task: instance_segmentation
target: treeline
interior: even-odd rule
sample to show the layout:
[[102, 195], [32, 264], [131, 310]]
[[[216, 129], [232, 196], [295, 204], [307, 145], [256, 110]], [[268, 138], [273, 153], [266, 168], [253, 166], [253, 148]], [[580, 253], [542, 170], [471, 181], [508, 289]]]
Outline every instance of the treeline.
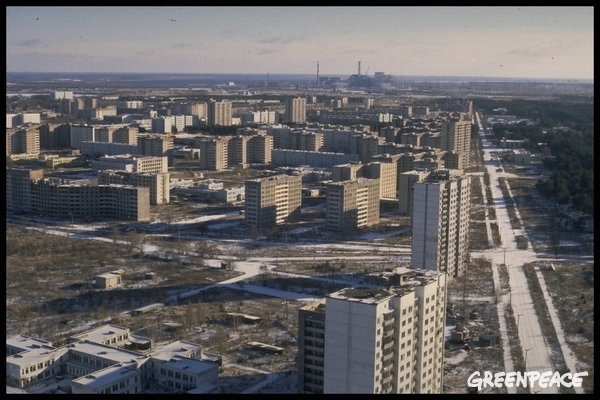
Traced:
[[541, 128], [551, 128], [560, 125], [584, 132], [593, 130], [594, 120], [594, 105], [593, 100], [586, 99], [582, 99], [578, 102], [574, 101], [538, 101], [517, 99], [512, 100], [475, 99], [473, 106], [482, 111], [487, 115], [494, 114], [492, 109], [501, 108], [506, 108], [506, 115], [515, 115], [519, 118], [523, 118], [538, 122]]
[[[594, 125], [593, 102], [561, 102], [520, 100], [500, 101], [481, 99], [476, 100], [478, 109], [483, 109], [485, 113], [491, 113], [494, 108], [507, 108], [506, 114], [528, 119], [539, 124], [533, 125], [522, 123], [511, 125], [495, 124], [492, 131], [497, 139], [504, 137], [508, 139], [521, 140], [526, 139], [525, 149], [539, 151], [538, 143], [546, 143], [554, 157], [544, 159], [544, 163], [553, 173], [550, 179], [538, 181], [536, 185], [541, 194], [547, 198], [555, 198], [558, 204], [566, 204], [570, 202], [577, 210], [594, 216]], [[570, 131], [551, 129], [558, 126], [569, 127]]]

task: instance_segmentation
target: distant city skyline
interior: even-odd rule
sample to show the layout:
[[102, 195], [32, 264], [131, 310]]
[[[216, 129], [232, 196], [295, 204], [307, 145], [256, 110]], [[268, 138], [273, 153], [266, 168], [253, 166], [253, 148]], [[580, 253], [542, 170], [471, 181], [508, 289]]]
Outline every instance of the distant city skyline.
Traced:
[[394, 75], [472, 76], [504, 78], [593, 79], [593, 40], [594, 34], [593, 7], [241, 7], [7, 7], [7, 72], [61, 72], [182, 73], [315, 74], [318, 61], [321, 76], [356, 74], [360, 60], [361, 73], [371, 75], [379, 71]]

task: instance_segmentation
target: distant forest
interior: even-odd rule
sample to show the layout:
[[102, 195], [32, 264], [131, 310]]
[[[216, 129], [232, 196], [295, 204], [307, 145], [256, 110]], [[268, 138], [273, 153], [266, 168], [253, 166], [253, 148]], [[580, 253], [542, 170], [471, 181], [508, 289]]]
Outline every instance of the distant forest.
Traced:
[[[475, 100], [477, 108], [488, 115], [493, 114], [492, 109], [499, 108], [506, 108], [506, 114], [528, 119], [538, 124], [530, 125], [524, 122], [512, 125], [496, 124], [493, 129], [494, 136], [499, 139], [511, 132], [511, 139], [529, 139], [525, 147], [531, 150], [539, 150], [537, 143], [546, 143], [555, 157], [544, 159], [544, 163], [553, 173], [549, 180], [539, 180], [536, 185], [541, 194], [547, 198], [554, 197], [559, 204], [572, 204], [578, 211], [594, 216], [594, 123], [593, 102], [557, 101], [539, 101], [517, 100], [509, 101]], [[555, 129], [559, 127], [568, 127], [570, 131]]]

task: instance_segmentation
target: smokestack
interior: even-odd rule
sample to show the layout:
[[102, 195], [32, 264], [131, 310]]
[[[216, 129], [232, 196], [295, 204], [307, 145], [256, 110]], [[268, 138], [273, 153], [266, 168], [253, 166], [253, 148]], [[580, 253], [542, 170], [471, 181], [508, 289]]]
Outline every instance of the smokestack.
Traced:
[[362, 75], [361, 74], [361, 61], [358, 61], [358, 76]]
[[317, 78], [316, 83], [318, 87], [319, 84], [319, 61], [317, 61]]

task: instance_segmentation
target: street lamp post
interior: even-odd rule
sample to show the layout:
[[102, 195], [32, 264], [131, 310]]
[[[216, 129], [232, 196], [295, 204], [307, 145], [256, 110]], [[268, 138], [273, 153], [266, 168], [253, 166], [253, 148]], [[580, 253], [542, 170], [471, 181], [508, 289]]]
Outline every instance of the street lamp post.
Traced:
[[519, 327], [520, 316], [524, 315], [522, 314], [518, 314], [517, 325], [517, 331]]

